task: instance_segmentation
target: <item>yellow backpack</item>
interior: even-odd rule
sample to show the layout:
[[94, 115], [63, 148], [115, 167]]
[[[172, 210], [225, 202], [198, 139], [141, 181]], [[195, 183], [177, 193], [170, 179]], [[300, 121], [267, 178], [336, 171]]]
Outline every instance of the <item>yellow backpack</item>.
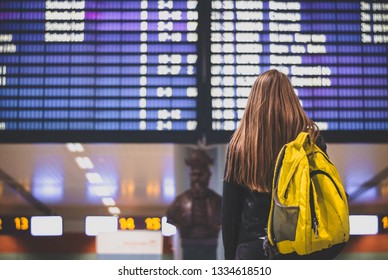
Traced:
[[272, 187], [272, 198], [267, 230], [267, 237], [271, 247], [277, 249], [278, 253], [283, 254], [295, 253], [299, 255], [307, 255], [330, 247], [337, 244], [347, 242], [349, 238], [349, 213], [347, 196], [336, 168], [331, 162], [326, 154], [310, 141], [310, 135], [302, 131], [293, 142], [288, 143], [281, 149], [276, 162]]

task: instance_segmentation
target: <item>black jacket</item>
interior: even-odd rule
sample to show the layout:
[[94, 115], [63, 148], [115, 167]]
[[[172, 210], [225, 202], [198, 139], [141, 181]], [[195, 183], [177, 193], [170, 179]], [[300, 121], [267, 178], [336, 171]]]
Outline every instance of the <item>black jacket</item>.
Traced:
[[[225, 259], [235, 259], [237, 246], [241, 243], [261, 237], [266, 235], [265, 229], [267, 226], [267, 222], [269, 213], [271, 194], [253, 192], [246, 187], [233, 182], [228, 182], [224, 180], [223, 185], [222, 218], [222, 234], [225, 253]], [[322, 151], [326, 153], [326, 144], [323, 138], [319, 137], [316, 142], [317, 145]]]

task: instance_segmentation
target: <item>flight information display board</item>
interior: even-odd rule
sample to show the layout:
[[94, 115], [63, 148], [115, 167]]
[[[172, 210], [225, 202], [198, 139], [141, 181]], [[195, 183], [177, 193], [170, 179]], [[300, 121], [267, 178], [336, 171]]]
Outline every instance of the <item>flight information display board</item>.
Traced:
[[115, 131], [195, 131], [197, 126], [197, 61], [198, 21], [197, 0], [181, 1], [3, 1], [0, 5], [0, 86], [1, 90], [0, 107], [0, 128], [4, 131]]
[[274, 67], [287, 74], [296, 90], [303, 106], [309, 117], [316, 121], [321, 130], [336, 131], [388, 131], [388, 3], [383, 1], [222, 1], [212, 1], [211, 20], [211, 73], [212, 129], [216, 131], [235, 130], [243, 113], [251, 87], [259, 74]]
[[194, 143], [205, 135], [209, 142], [228, 142], [243, 113], [252, 84], [259, 74], [271, 68], [277, 68], [289, 76], [307, 113], [328, 136], [327, 141], [338, 140], [338, 135], [346, 135], [341, 141], [382, 141], [388, 134], [388, 3], [384, 1], [231, 1], [165, 0], [109, 1], [95, 0], [31, 1], [17, 0], [0, 2], [0, 142], [151, 142]]

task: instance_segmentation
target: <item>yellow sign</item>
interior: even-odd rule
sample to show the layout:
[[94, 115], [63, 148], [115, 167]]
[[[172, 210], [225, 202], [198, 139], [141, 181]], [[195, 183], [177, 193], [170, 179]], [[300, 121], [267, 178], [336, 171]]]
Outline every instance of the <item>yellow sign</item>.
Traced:
[[2, 223], [3, 223], [2, 219], [0, 217], [0, 232], [3, 228], [2, 227]]
[[119, 221], [120, 225], [120, 229], [123, 230], [134, 230], [135, 228], [135, 223], [133, 218], [120, 218]]
[[161, 228], [161, 222], [160, 218], [147, 218], [146, 220], [145, 218], [146, 229], [151, 230], [160, 230]]
[[383, 229], [388, 229], [388, 216], [384, 216], [382, 219], [383, 227]]
[[16, 230], [20, 230], [24, 231], [29, 229], [29, 220], [25, 217], [17, 217], [14, 219], [15, 225]]
[[[157, 217], [148, 217], [143, 221], [145, 222], [145, 226], [147, 230], [154, 230], [152, 231], [160, 230], [161, 228], [161, 219]], [[122, 230], [134, 230], [136, 227], [134, 218], [124, 218], [124, 217], [119, 219], [119, 229]], [[139, 227], [142, 228], [142, 226]]]

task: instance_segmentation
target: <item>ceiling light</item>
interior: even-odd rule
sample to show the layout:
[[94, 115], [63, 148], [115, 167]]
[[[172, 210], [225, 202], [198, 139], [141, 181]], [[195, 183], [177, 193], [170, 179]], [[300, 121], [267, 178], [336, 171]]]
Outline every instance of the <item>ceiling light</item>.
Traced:
[[175, 187], [175, 183], [173, 179], [169, 178], [164, 178], [163, 181], [163, 194], [164, 198], [168, 199], [172, 199], [175, 198], [175, 192], [176, 188]]
[[111, 197], [103, 197], [102, 199], [102, 203], [106, 206], [115, 206], [116, 204], [113, 198]]
[[64, 192], [63, 185], [45, 184], [40, 184], [38, 185], [34, 185], [32, 190], [32, 194], [39, 199], [40, 199], [45, 202], [57, 202], [62, 200], [63, 198]]
[[92, 169], [94, 166], [91, 160], [89, 159], [91, 158], [85, 157], [76, 157], [75, 159], [78, 165], [81, 169]]
[[100, 174], [95, 172], [88, 172], [87, 174], [86, 172], [86, 177], [89, 182], [93, 184], [96, 184], [103, 183], [103, 180]]
[[94, 185], [90, 185], [89, 188], [91, 192], [94, 196], [103, 197], [107, 197], [116, 195], [115, 194], [115, 189], [111, 186], [106, 186]]
[[84, 150], [83, 146], [81, 145], [83, 144], [77, 143], [67, 143], [66, 146], [70, 152], [83, 152]]
[[119, 215], [121, 212], [119, 208], [117, 207], [108, 207], [109, 214], [110, 213], [113, 215]]
[[146, 190], [147, 196], [152, 197], [158, 197], [160, 194], [160, 186], [158, 182], [156, 181], [151, 181], [147, 182]]

